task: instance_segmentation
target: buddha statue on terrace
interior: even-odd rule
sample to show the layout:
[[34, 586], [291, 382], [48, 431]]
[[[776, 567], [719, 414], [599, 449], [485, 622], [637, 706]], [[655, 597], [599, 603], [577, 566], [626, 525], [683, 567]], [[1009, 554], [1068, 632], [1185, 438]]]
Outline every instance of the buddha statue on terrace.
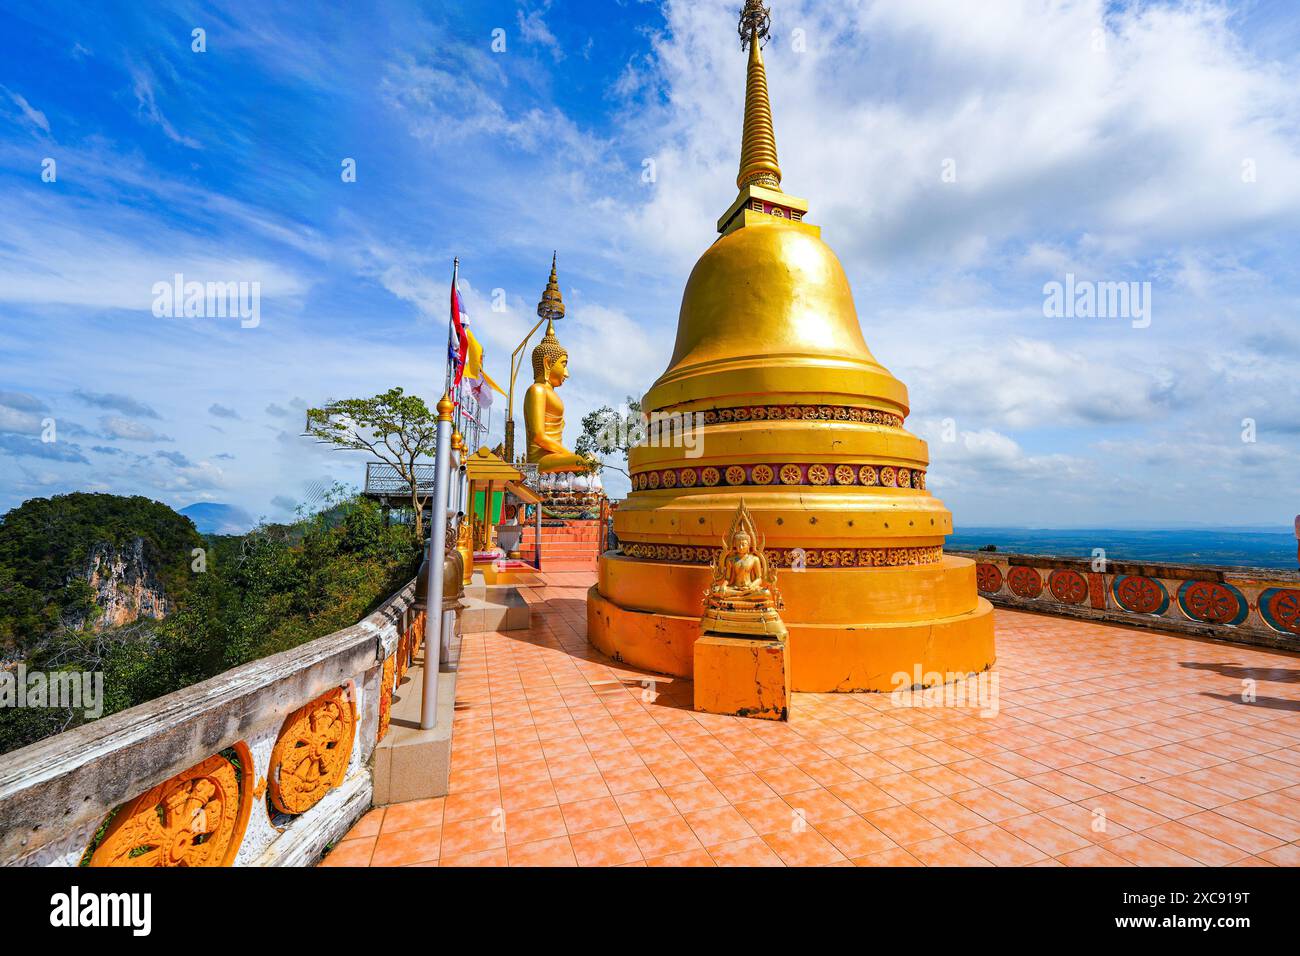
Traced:
[[534, 381], [524, 396], [524, 414], [527, 438], [527, 461], [538, 466], [541, 473], [585, 471], [591, 466], [589, 460], [570, 451], [562, 444], [564, 424], [564, 404], [556, 391], [569, 376], [568, 353], [556, 337], [552, 321], [548, 320], [545, 336], [532, 353]]

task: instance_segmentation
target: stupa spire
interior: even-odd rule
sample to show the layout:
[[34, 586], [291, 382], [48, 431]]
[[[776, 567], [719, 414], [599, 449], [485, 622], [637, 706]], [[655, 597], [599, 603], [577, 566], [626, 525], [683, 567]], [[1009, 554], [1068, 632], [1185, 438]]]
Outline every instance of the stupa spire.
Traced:
[[553, 258], [552, 267], [547, 285], [538, 304], [537, 313], [539, 317], [548, 319], [547, 334], [553, 334], [552, 321], [557, 318], [562, 318], [565, 314], [565, 306], [563, 302], [558, 284], [557, 271], [557, 254], [553, 251]]
[[753, 184], [780, 191], [781, 172], [778, 161], [764, 64], [761, 53], [762, 42], [770, 35], [770, 10], [759, 0], [745, 0], [738, 27], [742, 45], [749, 47], [745, 106], [740, 163], [736, 186], [741, 189]]

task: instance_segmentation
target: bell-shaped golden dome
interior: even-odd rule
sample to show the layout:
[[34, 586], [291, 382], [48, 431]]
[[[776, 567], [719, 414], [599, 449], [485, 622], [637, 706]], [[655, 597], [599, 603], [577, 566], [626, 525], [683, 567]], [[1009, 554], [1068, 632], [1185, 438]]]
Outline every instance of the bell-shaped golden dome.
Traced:
[[701, 399], [723, 400], [732, 395], [763, 393], [779, 403], [811, 392], [833, 401], [834, 396], [877, 399], [882, 408], [907, 415], [907, 388], [876, 361], [864, 340], [848, 280], [837, 257], [821, 239], [815, 226], [759, 213], [764, 219], [733, 230], [716, 241], [697, 263], [687, 283], [679, 316], [675, 348], [669, 367], [648, 393], [643, 408], [658, 410]]

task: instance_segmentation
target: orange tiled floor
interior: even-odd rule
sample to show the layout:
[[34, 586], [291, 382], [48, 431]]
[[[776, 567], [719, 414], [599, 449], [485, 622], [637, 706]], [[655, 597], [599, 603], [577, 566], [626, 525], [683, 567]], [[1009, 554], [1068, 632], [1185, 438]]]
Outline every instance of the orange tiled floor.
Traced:
[[[691, 685], [612, 663], [586, 645], [584, 597], [592, 572], [548, 574], [546, 586], [526, 594], [535, 614], [531, 631], [468, 637], [463, 644], [454, 733], [451, 793], [444, 798], [378, 808], [367, 814], [325, 860], [325, 865], [1083, 865], [1298, 865], [1300, 849], [1300, 656], [1185, 639], [1157, 633], [998, 610], [1000, 709], [994, 718], [970, 709], [893, 707], [888, 695], [795, 695], [789, 724], [698, 714], [691, 711]], [[1255, 680], [1255, 703], [1242, 703], [1244, 680]]]

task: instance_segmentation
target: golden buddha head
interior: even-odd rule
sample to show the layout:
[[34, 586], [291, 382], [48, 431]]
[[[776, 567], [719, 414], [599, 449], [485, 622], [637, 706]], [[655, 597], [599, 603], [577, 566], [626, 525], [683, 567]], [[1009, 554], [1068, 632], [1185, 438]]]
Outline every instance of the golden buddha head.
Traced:
[[749, 554], [752, 546], [752, 542], [747, 532], [739, 531], [733, 538], [731, 547], [739, 556], [743, 557]]
[[544, 337], [532, 352], [532, 363], [535, 383], [546, 383], [558, 388], [568, 377], [568, 352], [559, 342], [554, 330], [553, 322], [548, 321], [547, 329]]

